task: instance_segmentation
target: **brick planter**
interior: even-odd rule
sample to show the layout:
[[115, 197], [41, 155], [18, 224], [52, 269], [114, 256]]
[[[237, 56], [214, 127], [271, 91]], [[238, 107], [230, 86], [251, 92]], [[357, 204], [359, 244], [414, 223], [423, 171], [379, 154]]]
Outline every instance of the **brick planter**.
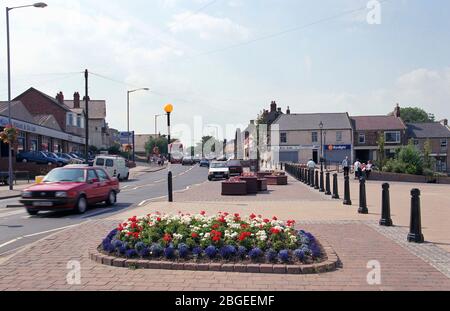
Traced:
[[228, 195], [232, 196], [247, 195], [247, 182], [243, 181], [239, 182], [222, 182], [222, 195], [226, 196]]
[[272, 172], [259, 172], [258, 171], [257, 176], [259, 179], [266, 178], [268, 176], [270, 176], [274, 173]]
[[277, 185], [281, 186], [282, 185], [287, 185], [288, 183], [288, 177], [286, 176], [268, 176], [266, 177], [268, 185]]
[[263, 178], [264, 179], [259, 179], [257, 180], [258, 188], [258, 192], [263, 192], [268, 191], [268, 186], [267, 179]]
[[240, 177], [240, 180], [245, 181], [247, 185], [247, 194], [257, 194], [258, 190], [258, 181], [257, 177]]
[[174, 270], [197, 271], [232, 272], [237, 273], [254, 273], [277, 274], [318, 274], [336, 271], [341, 265], [339, 258], [331, 246], [325, 241], [321, 240], [322, 249], [324, 256], [321, 262], [310, 264], [283, 264], [236, 262], [212, 262], [208, 263], [204, 262], [200, 263], [196, 262], [168, 261], [162, 260], [130, 259], [120, 258], [105, 254], [97, 249], [89, 251], [89, 258], [93, 261], [99, 264], [120, 268], [147, 269]]

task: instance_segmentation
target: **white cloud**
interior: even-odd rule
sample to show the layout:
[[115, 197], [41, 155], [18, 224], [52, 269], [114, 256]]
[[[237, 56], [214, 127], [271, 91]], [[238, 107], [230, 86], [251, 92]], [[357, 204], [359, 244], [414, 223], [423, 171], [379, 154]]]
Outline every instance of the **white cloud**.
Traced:
[[208, 40], [219, 38], [224, 38], [243, 40], [248, 39], [250, 33], [249, 29], [227, 18], [214, 17], [204, 13], [193, 14], [192, 12], [188, 11], [183, 13], [175, 15], [169, 25], [170, 30], [174, 33], [193, 32], [198, 34], [201, 39]]

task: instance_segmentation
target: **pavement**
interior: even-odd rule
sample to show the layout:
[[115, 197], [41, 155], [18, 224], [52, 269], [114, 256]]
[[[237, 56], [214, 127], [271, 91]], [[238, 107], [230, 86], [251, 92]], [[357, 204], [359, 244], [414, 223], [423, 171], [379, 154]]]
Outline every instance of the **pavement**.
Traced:
[[[269, 193], [246, 197], [221, 197], [220, 192], [220, 182], [205, 182], [194, 184], [175, 194], [175, 203], [169, 203], [157, 198], [101, 219], [94, 219], [51, 235], [22, 249], [16, 253], [0, 259], [0, 290], [132, 290], [136, 291], [153, 290], [177, 291], [188, 290], [216, 290], [220, 291], [237, 290], [372, 290], [376, 291], [397, 290], [450, 290], [449, 214], [448, 193], [450, 186], [436, 185], [419, 185], [422, 191], [422, 212], [426, 244], [412, 244], [406, 242], [409, 220], [409, 193], [414, 184], [391, 183], [391, 205], [395, 227], [385, 228], [378, 225], [381, 203], [381, 183], [368, 181], [367, 187], [370, 215], [357, 214], [357, 183], [353, 181], [351, 186], [354, 205], [350, 207], [343, 205], [341, 200], [334, 200], [290, 178], [290, 186], [269, 186]], [[342, 267], [335, 272], [313, 275], [289, 275], [178, 271], [166, 270], [136, 270], [103, 266], [90, 261], [88, 257], [89, 250], [95, 249], [106, 234], [124, 219], [136, 215], [144, 215], [155, 211], [174, 213], [180, 211], [186, 213], [205, 211], [210, 214], [220, 211], [237, 212], [244, 214], [258, 213], [268, 217], [276, 215], [281, 219], [296, 219], [299, 228], [309, 231], [330, 243], [342, 261]], [[69, 285], [66, 279], [68, 272], [67, 263], [74, 260], [81, 263], [81, 284]], [[368, 281], [374, 263], [380, 266], [380, 282], [373, 284]]]

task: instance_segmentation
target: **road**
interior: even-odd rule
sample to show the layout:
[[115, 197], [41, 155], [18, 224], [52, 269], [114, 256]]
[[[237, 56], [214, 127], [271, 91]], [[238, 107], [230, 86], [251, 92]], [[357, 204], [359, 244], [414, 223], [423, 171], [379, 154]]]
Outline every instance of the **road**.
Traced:
[[[167, 197], [167, 170], [163, 170], [156, 172], [143, 174], [130, 181], [121, 183], [121, 192], [118, 197], [118, 203], [112, 208], [106, 207], [102, 205], [98, 205], [91, 208], [83, 215], [79, 215], [68, 212], [49, 212], [41, 213], [36, 216], [29, 216], [23, 207], [19, 207], [18, 199], [0, 200], [0, 257], [8, 255], [27, 245], [55, 232], [62, 230], [68, 227], [80, 224], [88, 221], [105, 218], [128, 209], [142, 205], [152, 200]], [[193, 185], [202, 183], [207, 180], [207, 169], [196, 166], [190, 166], [172, 165], [174, 191], [182, 191]]]

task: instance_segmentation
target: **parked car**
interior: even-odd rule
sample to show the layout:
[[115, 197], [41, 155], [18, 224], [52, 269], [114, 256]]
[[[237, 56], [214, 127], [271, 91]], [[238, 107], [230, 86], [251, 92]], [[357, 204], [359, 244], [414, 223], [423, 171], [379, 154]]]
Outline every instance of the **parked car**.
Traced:
[[48, 153], [44, 153], [49, 157], [57, 160], [59, 165], [62, 166], [64, 166], [70, 164], [70, 161], [68, 160], [57, 156], [56, 153], [50, 152], [46, 152]]
[[212, 161], [209, 167], [208, 176], [208, 180], [211, 181], [215, 179], [228, 179], [230, 175], [229, 174], [229, 169], [226, 162]]
[[129, 168], [126, 163], [126, 161], [123, 157], [117, 156], [97, 156], [94, 161], [94, 167], [100, 167], [106, 170], [111, 177], [116, 177], [120, 180], [129, 180]]
[[209, 160], [204, 158], [204, 160], [203, 158], [200, 162], [200, 167], [209, 167], [210, 165], [210, 164]]
[[194, 165], [195, 163], [193, 158], [189, 156], [185, 156], [184, 158], [183, 156], [182, 162], [183, 167], [185, 165]]
[[83, 164], [83, 161], [70, 155], [71, 154], [63, 153], [56, 153], [58, 157], [59, 157], [63, 158], [67, 160], [72, 164]]
[[229, 176], [240, 176], [243, 172], [243, 167], [241, 161], [237, 160], [231, 160], [227, 162], [227, 165], [229, 169]]
[[111, 178], [103, 168], [93, 168], [83, 165], [70, 165], [63, 168], [58, 168], [53, 170], [46, 176], [41, 184], [34, 185], [24, 190], [20, 201], [26, 208], [27, 212], [31, 215], [36, 215], [41, 211], [73, 210], [80, 214], [85, 213], [89, 205], [104, 202], [110, 206], [114, 205], [117, 201], [117, 195], [120, 191], [119, 182], [116, 178]]
[[201, 162], [202, 158], [199, 156], [194, 156], [194, 158], [193, 159], [195, 164], [199, 164]]
[[43, 152], [39, 151], [31, 151], [29, 152], [22, 152], [18, 154], [17, 154], [16, 158], [18, 162], [20, 162], [27, 163], [27, 162], [39, 164], [46, 164], [50, 165], [54, 164], [58, 165], [58, 161], [55, 159], [50, 157]]

